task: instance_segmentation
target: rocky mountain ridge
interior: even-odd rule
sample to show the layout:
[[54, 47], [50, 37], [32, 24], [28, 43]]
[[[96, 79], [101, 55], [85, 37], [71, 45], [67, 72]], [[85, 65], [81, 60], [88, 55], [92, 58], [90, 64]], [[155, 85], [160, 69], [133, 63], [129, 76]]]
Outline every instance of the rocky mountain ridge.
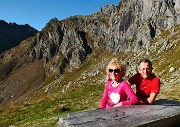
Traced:
[[36, 35], [38, 31], [32, 27], [27, 24], [23, 25], [19, 25], [15, 23], [8, 23], [3, 20], [0, 20], [0, 53], [1, 53], [10, 49], [16, 46], [18, 46], [21, 42], [22, 41], [30, 37], [32, 37]]
[[[142, 50], [146, 50], [154, 37], [158, 35], [160, 31], [174, 26], [180, 22], [179, 9], [178, 7], [179, 3], [178, 1], [151, 1], [150, 3], [143, 0], [141, 1], [131, 0], [133, 1], [122, 1], [120, 5], [116, 7], [112, 5], [106, 6], [101, 9], [101, 11], [89, 16], [75, 16], [60, 22], [56, 19], [52, 19], [42, 31], [37, 36], [38, 40], [34, 40], [35, 46], [31, 52], [31, 60], [43, 58], [45, 60], [44, 62], [47, 66], [52, 67], [54, 61], [48, 59], [54, 57], [62, 55], [65, 59], [59, 58], [55, 58], [62, 62], [54, 63], [54, 68], [52, 71], [57, 73], [61, 73], [65, 66], [69, 66], [70, 70], [79, 66], [85, 60], [87, 55], [95, 49], [99, 48], [103, 48], [108, 51], [117, 52], [122, 51], [122, 49], [126, 49], [129, 51], [138, 52]], [[62, 68], [60, 72], [58, 68]], [[47, 72], [51, 74], [51, 71]], [[55, 65], [59, 64], [59, 66]]]
[[[5, 53], [1, 54], [0, 65], [1, 84], [0, 87], [0, 103], [3, 105], [7, 103], [21, 102], [25, 100], [32, 99], [44, 96], [53, 96], [64, 93], [69, 89], [78, 86], [95, 84], [100, 85], [104, 83], [105, 79], [105, 74], [104, 69], [109, 60], [113, 57], [119, 57], [127, 66], [127, 71], [126, 78], [127, 78], [136, 72], [136, 65], [139, 59], [143, 57], [148, 57], [153, 61], [155, 68], [154, 72], [162, 78], [162, 87], [164, 92], [169, 84], [178, 88], [179, 79], [177, 75], [179, 72], [179, 58], [178, 54], [180, 41], [179, 37], [180, 9], [180, 1], [176, 0], [154, 0], [150, 1], [142, 0], [137, 1], [133, 0], [130, 1], [124, 0], [119, 3], [119, 6], [108, 5], [101, 8], [101, 11], [88, 16], [73, 16], [59, 22], [57, 18], [53, 18], [50, 22], [49, 21], [43, 30], [37, 33], [35, 37], [25, 40], [18, 46], [10, 50]], [[173, 54], [172, 58], [168, 57]]]

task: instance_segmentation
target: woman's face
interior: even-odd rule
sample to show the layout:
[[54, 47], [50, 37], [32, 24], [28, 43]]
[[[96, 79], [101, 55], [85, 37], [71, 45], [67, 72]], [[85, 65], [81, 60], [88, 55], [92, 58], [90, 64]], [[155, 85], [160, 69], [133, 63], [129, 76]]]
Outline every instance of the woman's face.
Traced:
[[110, 79], [115, 80], [117, 82], [119, 82], [120, 81], [122, 77], [121, 76], [121, 69], [116, 66], [112, 66], [114, 65], [110, 66], [109, 71], [109, 73]]

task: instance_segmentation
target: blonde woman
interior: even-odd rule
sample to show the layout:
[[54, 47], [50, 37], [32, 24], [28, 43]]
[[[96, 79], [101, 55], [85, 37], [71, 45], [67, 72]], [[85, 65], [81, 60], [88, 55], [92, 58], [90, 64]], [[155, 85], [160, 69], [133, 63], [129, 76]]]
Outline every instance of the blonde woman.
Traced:
[[108, 108], [121, 106], [137, 104], [139, 103], [138, 99], [134, 93], [132, 89], [128, 84], [127, 82], [122, 79], [125, 75], [126, 70], [125, 66], [123, 66], [117, 58], [113, 58], [109, 63], [106, 68], [106, 72], [109, 78], [109, 79], [106, 84], [105, 87], [104, 91], [103, 96], [100, 103], [100, 108]]

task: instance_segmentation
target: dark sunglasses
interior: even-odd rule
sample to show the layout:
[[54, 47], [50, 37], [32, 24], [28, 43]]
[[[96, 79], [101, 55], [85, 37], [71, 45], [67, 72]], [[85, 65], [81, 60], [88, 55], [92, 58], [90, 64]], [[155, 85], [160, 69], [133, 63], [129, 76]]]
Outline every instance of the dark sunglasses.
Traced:
[[109, 72], [113, 72], [114, 71], [116, 73], [120, 73], [122, 71], [120, 69], [116, 69], [112, 70], [114, 69], [109, 69]]

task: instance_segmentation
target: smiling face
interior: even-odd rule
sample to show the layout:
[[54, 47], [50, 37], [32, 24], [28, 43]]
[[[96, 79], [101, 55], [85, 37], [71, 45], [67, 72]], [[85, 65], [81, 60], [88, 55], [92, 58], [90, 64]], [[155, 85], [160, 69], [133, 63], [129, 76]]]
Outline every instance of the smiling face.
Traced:
[[106, 67], [106, 74], [107, 74], [106, 78], [107, 82], [109, 80], [113, 80], [117, 82], [118, 82], [125, 76], [126, 68], [121, 62], [122, 61], [120, 61], [116, 58], [112, 58], [112, 59], [108, 64]]
[[143, 78], [148, 78], [152, 73], [152, 68], [148, 62], [142, 62], [139, 64], [139, 68], [138, 69], [140, 70], [138, 70], [140, 74], [141, 74]]
[[109, 73], [110, 79], [115, 80], [117, 82], [119, 82], [121, 79], [122, 78], [121, 73], [121, 69], [117, 66], [112, 65], [112, 66], [109, 67]]

